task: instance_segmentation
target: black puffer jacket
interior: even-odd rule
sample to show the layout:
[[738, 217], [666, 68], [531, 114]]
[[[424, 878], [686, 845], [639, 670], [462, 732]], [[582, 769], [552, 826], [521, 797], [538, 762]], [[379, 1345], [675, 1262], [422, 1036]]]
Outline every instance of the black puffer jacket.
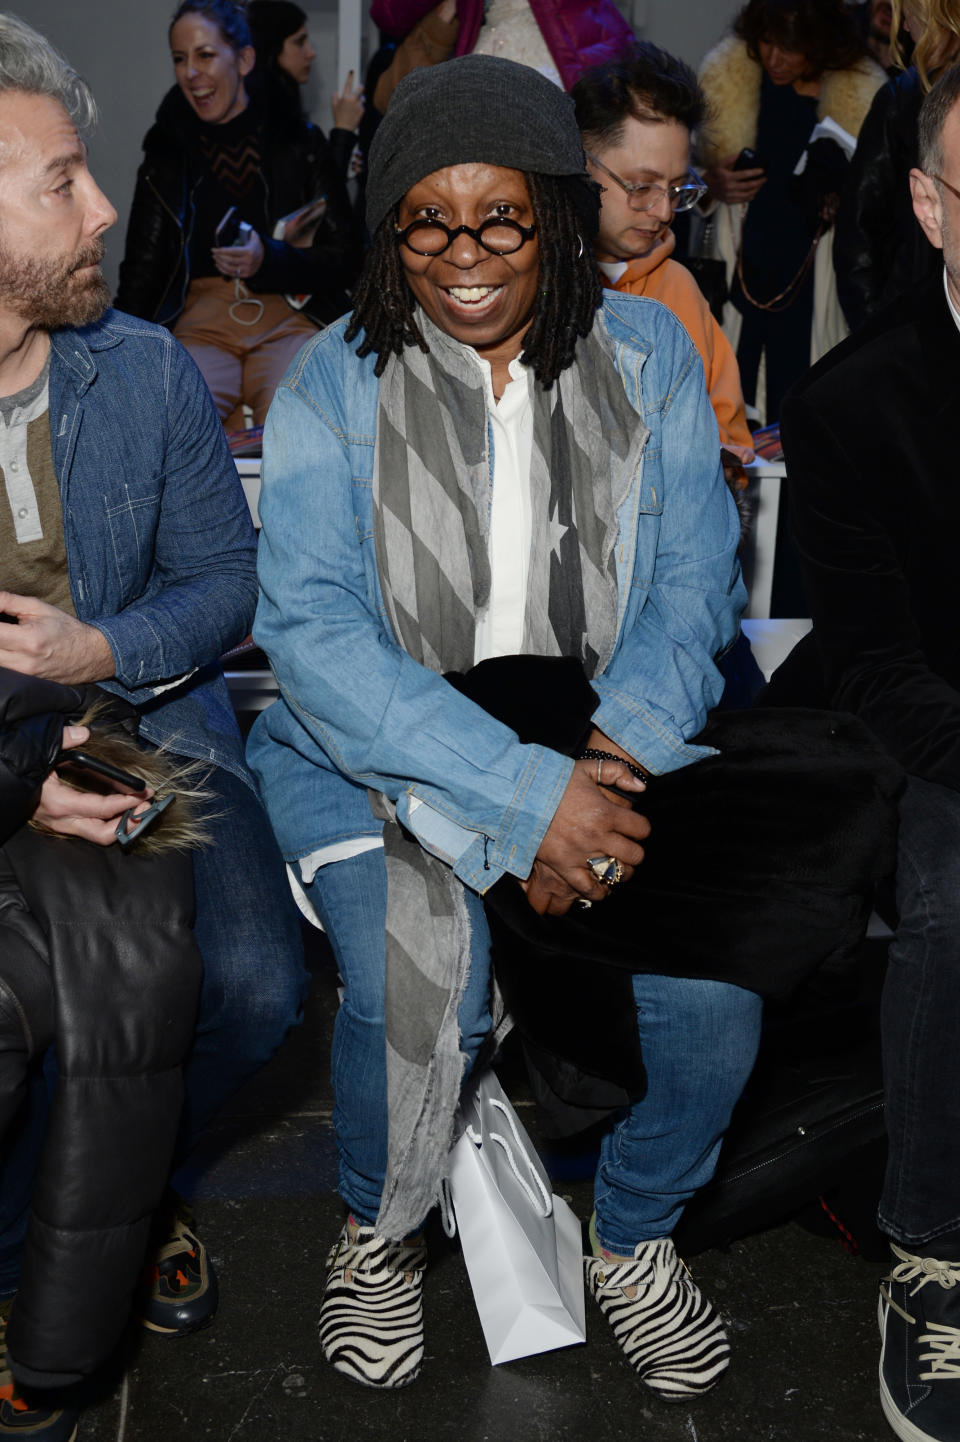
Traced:
[[915, 218], [911, 203], [909, 171], [918, 164], [917, 121], [924, 94], [916, 69], [911, 68], [879, 89], [862, 127], [836, 221], [834, 255], [839, 300], [851, 329], [855, 329], [915, 284], [939, 272], [943, 258], [927, 240]]
[[48, 1387], [67, 1384], [94, 1370], [112, 1351], [126, 1322], [148, 1239], [151, 1217], [166, 1183], [182, 1102], [182, 1062], [191, 1043], [201, 974], [200, 958], [190, 929], [193, 907], [191, 857], [172, 852], [146, 856], [42, 834], [25, 825], [59, 748], [64, 723], [85, 711], [89, 690], [40, 681], [0, 668], [0, 1135], [22, 1100], [26, 1067], [56, 1039], [59, 1076], [48, 1119], [18, 1291], [7, 1334], [10, 1366], [20, 1382]]
[[[342, 158], [316, 127], [270, 98], [269, 90], [252, 89], [249, 103], [258, 117], [263, 203], [270, 225], [259, 232], [265, 254], [259, 272], [246, 283], [251, 293], [311, 295], [303, 313], [318, 324], [327, 324], [350, 308], [348, 292], [358, 273], [362, 253], [342, 173]], [[209, 175], [198, 142], [201, 124], [176, 86], [165, 97], [144, 143], [144, 159], [138, 172], [115, 303], [118, 309], [172, 327], [183, 309], [191, 277], [191, 250], [198, 198]], [[327, 198], [327, 210], [312, 247], [301, 249], [271, 238], [276, 221], [321, 195]]]

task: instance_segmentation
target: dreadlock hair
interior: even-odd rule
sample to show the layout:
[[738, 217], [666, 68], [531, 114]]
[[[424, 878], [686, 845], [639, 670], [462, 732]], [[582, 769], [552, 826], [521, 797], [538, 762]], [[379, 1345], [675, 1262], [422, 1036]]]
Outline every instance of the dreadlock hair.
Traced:
[[[539, 245], [538, 296], [531, 323], [523, 338], [522, 363], [531, 367], [537, 380], [547, 390], [573, 360], [577, 339], [590, 333], [603, 290], [592, 253], [599, 215], [599, 188], [585, 176], [554, 176], [528, 172], [526, 176]], [[400, 355], [405, 346], [417, 345], [426, 354], [428, 347], [414, 317], [414, 305], [395, 238], [395, 212], [387, 216], [377, 228], [355, 294], [353, 311], [344, 337], [349, 341], [364, 333], [357, 355], [376, 354], [375, 375], [381, 377], [391, 354]]]

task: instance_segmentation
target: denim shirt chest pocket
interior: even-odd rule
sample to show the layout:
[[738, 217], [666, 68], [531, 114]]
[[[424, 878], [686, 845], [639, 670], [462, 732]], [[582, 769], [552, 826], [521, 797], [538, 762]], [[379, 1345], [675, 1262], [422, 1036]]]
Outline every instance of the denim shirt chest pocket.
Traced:
[[[146, 594], [155, 570], [155, 538], [159, 522], [163, 487], [162, 473], [154, 472], [140, 480], [109, 482], [109, 455], [104, 456], [98, 478], [89, 486], [71, 483], [64, 518], [68, 536], [72, 538], [70, 573], [81, 618], [101, 614], [114, 614]], [[99, 539], [93, 547], [81, 544], [81, 537]], [[90, 563], [94, 557], [97, 563], [95, 570]]]
[[119, 590], [120, 605], [126, 604], [144, 593], [153, 568], [156, 535], [163, 492], [163, 478], [159, 471], [143, 478], [113, 486], [101, 495], [108, 538], [104, 559]]

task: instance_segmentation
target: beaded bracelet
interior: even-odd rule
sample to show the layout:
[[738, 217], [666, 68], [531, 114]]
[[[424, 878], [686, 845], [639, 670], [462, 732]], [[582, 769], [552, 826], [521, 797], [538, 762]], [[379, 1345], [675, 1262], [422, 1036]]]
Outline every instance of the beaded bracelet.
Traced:
[[[585, 748], [576, 759], [595, 760], [599, 762], [606, 761], [612, 761], [624, 766], [637, 778], [645, 782], [650, 778], [640, 767], [623, 757], [595, 748]], [[598, 769], [598, 785], [599, 783], [599, 766]]]

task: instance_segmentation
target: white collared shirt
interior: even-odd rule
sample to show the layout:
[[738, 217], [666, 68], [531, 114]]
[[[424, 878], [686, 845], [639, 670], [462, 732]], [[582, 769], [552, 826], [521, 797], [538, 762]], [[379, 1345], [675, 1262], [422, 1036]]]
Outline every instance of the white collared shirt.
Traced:
[[945, 266], [943, 274], [944, 289], [951, 314], [956, 325], [960, 330], [960, 310], [955, 303], [950, 290], [947, 271]]
[[474, 663], [491, 657], [520, 653], [522, 646], [528, 570], [532, 536], [532, 519], [529, 481], [533, 438], [532, 371], [516, 358], [508, 364], [511, 377], [498, 404], [494, 397], [490, 364], [469, 347], [465, 347], [483, 372], [488, 417], [492, 431], [494, 464], [488, 548], [491, 573], [490, 603], [485, 613], [477, 618]]
[[[516, 358], [508, 366], [511, 377], [498, 404], [493, 393], [491, 365], [471, 347], [464, 345], [463, 350], [473, 358], [483, 374], [486, 407], [492, 435], [494, 467], [490, 510], [488, 550], [491, 574], [490, 603], [476, 624], [474, 663], [493, 657], [520, 653], [522, 648], [528, 569], [532, 538], [532, 510], [530, 492], [530, 473], [533, 437], [532, 371]], [[318, 924], [313, 908], [303, 890], [320, 867], [383, 846], [380, 837], [359, 837], [326, 846], [300, 859], [295, 868], [287, 865], [296, 903], [311, 922]], [[414, 798], [410, 802], [411, 815], [421, 803]]]

